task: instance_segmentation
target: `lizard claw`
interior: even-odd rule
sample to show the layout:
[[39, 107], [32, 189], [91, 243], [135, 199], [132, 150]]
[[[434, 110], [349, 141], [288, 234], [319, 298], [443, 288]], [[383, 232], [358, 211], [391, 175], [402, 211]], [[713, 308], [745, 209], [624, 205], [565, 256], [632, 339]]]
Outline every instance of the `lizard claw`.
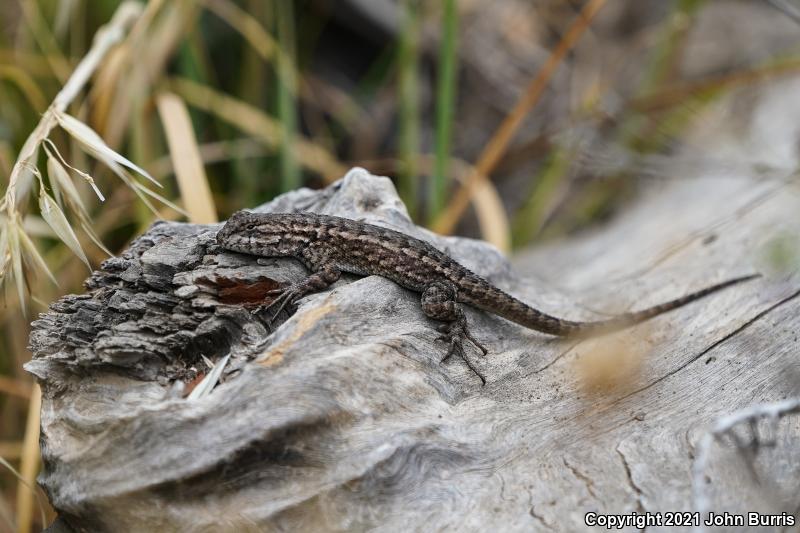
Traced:
[[[454, 352], [458, 350], [457, 343], [450, 339], [444, 339], [440, 338], [439, 340], [450, 340], [450, 344], [448, 350], [444, 356], [440, 361], [440, 365], [444, 363], [452, 356]], [[463, 349], [462, 352], [463, 354]]]
[[473, 337], [466, 328], [464, 331], [465, 336], [469, 339], [471, 343], [477, 347], [481, 351], [481, 355], [485, 357], [488, 353], [487, 348]]
[[266, 292], [267, 295], [278, 295], [270, 303], [264, 306], [260, 306], [254, 313], [266, 313], [277, 306], [277, 310], [266, 320], [268, 324], [272, 324], [285, 308], [294, 306], [296, 302], [303, 294], [294, 284], [290, 286], [271, 290]]
[[483, 385], [486, 385], [486, 380], [482, 373], [474, 366], [467, 356], [464, 350], [463, 343], [465, 338], [479, 348], [485, 357], [487, 350], [473, 338], [466, 328], [466, 324], [459, 321], [454, 321], [443, 325], [447, 333], [437, 338], [437, 340], [448, 340], [450, 344], [447, 352], [440, 362], [443, 363], [449, 359], [452, 355], [456, 354], [465, 362], [469, 369], [479, 377]]
[[323, 267], [303, 280], [289, 285], [268, 291], [267, 295], [278, 295], [275, 299], [262, 309], [265, 311], [277, 306], [277, 310], [269, 320], [270, 325], [287, 306], [294, 307], [297, 301], [304, 296], [311, 293], [318, 292], [327, 288], [339, 278], [340, 272], [336, 266], [331, 264]]

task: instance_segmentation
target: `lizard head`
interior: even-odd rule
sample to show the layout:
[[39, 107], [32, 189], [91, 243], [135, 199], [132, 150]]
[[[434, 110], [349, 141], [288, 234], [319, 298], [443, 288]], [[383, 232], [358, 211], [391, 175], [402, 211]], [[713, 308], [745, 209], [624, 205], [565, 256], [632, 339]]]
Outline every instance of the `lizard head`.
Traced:
[[217, 241], [220, 246], [226, 249], [239, 252], [269, 257], [276, 256], [290, 256], [296, 254], [299, 242], [287, 234], [287, 223], [286, 218], [293, 215], [279, 214], [255, 213], [242, 210], [232, 215], [217, 235]]

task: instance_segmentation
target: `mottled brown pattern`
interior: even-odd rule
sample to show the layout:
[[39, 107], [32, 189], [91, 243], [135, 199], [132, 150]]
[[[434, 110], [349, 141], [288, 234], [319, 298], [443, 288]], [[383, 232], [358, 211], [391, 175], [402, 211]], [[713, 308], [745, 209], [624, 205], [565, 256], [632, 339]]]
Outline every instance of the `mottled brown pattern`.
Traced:
[[[558, 336], [588, 333], [624, 328], [677, 308], [724, 288], [757, 277], [752, 275], [729, 280], [662, 304], [641, 311], [624, 314], [609, 320], [590, 322], [571, 321], [551, 316], [522, 302], [489, 283], [428, 243], [393, 230], [344, 218], [310, 213], [276, 214], [261, 214], [239, 211], [232, 216], [218, 235], [218, 242], [226, 249], [261, 256], [290, 256], [296, 258], [312, 271], [347, 272], [363, 275], [379, 275], [413, 291], [423, 293], [435, 283], [451, 284], [456, 295], [455, 301], [490, 312], [531, 329]], [[455, 313], [449, 318], [427, 307], [423, 298], [423, 308], [430, 317], [442, 320], [461, 320]]]

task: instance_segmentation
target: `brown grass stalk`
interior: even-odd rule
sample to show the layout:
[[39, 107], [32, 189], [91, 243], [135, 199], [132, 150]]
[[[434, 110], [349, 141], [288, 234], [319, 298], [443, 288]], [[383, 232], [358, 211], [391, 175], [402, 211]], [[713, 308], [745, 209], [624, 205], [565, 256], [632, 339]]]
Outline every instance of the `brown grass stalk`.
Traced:
[[31, 395], [31, 385], [18, 379], [14, 379], [3, 376], [0, 375], [0, 394], [6, 394], [6, 395], [19, 397], [27, 400]]
[[126, 30], [138, 16], [140, 11], [139, 3], [133, 2], [125, 2], [120, 6], [109, 24], [99, 30], [93, 47], [78, 65], [70, 78], [55, 98], [50, 106], [26, 141], [12, 170], [6, 194], [7, 208], [13, 210], [15, 203], [15, 191], [17, 182], [25, 168], [33, 164], [32, 158], [37, 152], [40, 144], [58, 123], [56, 116], [59, 112], [64, 112], [68, 106], [81, 91], [110, 49], [120, 41], [124, 35]]
[[728, 89], [738, 86], [743, 86], [775, 77], [797, 73], [800, 69], [800, 59], [795, 58], [784, 62], [762, 66], [713, 77], [685, 82], [664, 87], [645, 95], [633, 99], [626, 104], [627, 108], [640, 113], [653, 113], [677, 105], [696, 95], [709, 91]]
[[166, 135], [170, 154], [181, 195], [183, 205], [188, 214], [189, 221], [198, 224], [218, 223], [217, 213], [188, 111], [183, 101], [177, 96], [171, 93], [163, 93], [157, 97], [157, 106]]
[[[271, 149], [277, 150], [284, 132], [281, 124], [275, 119], [256, 107], [202, 84], [184, 78], [173, 78], [170, 83], [172, 90], [178, 94], [190, 105], [215, 116], [233, 125], [258, 139]], [[321, 146], [303, 137], [297, 136], [292, 143], [296, 159], [303, 167], [320, 175], [328, 184], [343, 175], [348, 170], [334, 155]]]
[[36, 481], [36, 476], [38, 472], [40, 459], [39, 438], [41, 399], [41, 390], [39, 386], [35, 385], [29, 404], [28, 415], [21, 456], [20, 470], [21, 478], [18, 484], [17, 493], [17, 533], [30, 533], [33, 521], [34, 504]]
[[[511, 248], [509, 222], [498, 191], [490, 181], [484, 180], [473, 189], [473, 195], [471, 199], [478, 221], [482, 238], [496, 247], [504, 253], [508, 253]], [[362, 166], [377, 174], [396, 174], [402, 165], [402, 161], [396, 158], [357, 161], [352, 163], [355, 166]], [[463, 184], [468, 176], [474, 171], [474, 167], [468, 162], [462, 159], [450, 156], [450, 165], [456, 181]], [[436, 162], [436, 158], [434, 154], [421, 153], [416, 155], [421, 175], [430, 177], [434, 175]]]
[[535, 107], [560, 63], [569, 51], [573, 48], [607, 0], [589, 0], [583, 8], [551, 54], [546, 62], [529, 85], [526, 91], [520, 98], [514, 108], [506, 117], [482, 151], [474, 167], [474, 171], [470, 174], [441, 215], [432, 225], [432, 229], [440, 233], [451, 233], [473, 196], [481, 181], [486, 181], [506, 151], [510, 142], [531, 110]]
[[[9, 225], [3, 233], [9, 236], [12, 263], [17, 264], [14, 268], [18, 286], [23, 287], [20, 257], [20, 243], [28, 243], [28, 253], [33, 254], [35, 249], [30, 238], [18, 227], [21, 217], [18, 194], [22, 198], [24, 194], [17, 189], [28, 171], [42, 178], [36, 166], [40, 150], [51, 132], [58, 125], [67, 128], [74, 125], [64, 113], [66, 109], [81, 92], [86, 84], [112, 48], [120, 42], [141, 11], [140, 3], [130, 1], [122, 3], [109, 23], [98, 31], [92, 47], [77, 66], [25, 142], [9, 175], [8, 185], [0, 204]], [[17, 492], [17, 527], [19, 532], [28, 533], [32, 529], [35, 492], [35, 481], [40, 461], [39, 436], [41, 401], [41, 391], [36, 384], [30, 393], [27, 422], [20, 460], [20, 474]], [[48, 271], [37, 251], [35, 258], [43, 269]], [[24, 306], [23, 294], [20, 290], [20, 306]], [[16, 387], [16, 392], [24, 395], [23, 390]], [[86, 137], [86, 132], [79, 132], [79, 136]]]
[[22, 442], [16, 442], [0, 441], [0, 457], [4, 458], [7, 461], [13, 461], [17, 460], [21, 457], [23, 446]]

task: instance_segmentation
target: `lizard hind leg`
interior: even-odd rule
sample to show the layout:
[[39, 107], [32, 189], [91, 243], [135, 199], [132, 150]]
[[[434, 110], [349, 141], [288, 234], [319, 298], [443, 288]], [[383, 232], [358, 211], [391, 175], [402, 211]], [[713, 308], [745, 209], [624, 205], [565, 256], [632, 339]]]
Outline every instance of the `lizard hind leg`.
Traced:
[[486, 355], [487, 351], [485, 347], [473, 337], [468, 328], [466, 317], [456, 300], [456, 288], [452, 283], [441, 281], [436, 281], [427, 285], [421, 296], [421, 307], [427, 317], [444, 322], [437, 329], [444, 334], [439, 339], [449, 341], [448, 351], [442, 361], [447, 361], [453, 354], [458, 355], [481, 380], [482, 384], [486, 384], [486, 379], [472, 363], [466, 355], [463, 344], [466, 338]]

